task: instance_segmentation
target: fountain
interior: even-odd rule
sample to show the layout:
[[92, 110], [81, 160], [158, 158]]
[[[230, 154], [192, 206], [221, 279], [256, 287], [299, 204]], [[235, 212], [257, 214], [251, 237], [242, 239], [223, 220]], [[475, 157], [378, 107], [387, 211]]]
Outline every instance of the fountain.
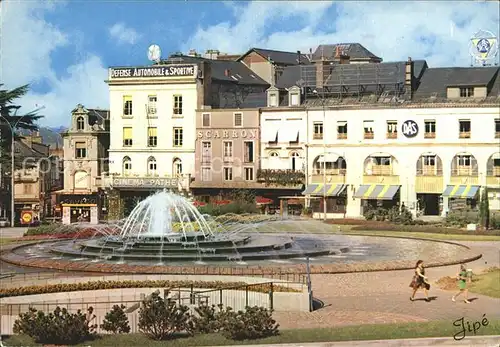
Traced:
[[150, 263], [161, 265], [191, 261], [197, 264], [206, 264], [206, 262], [228, 262], [246, 265], [246, 261], [257, 260], [273, 260], [330, 255], [330, 249], [322, 247], [308, 250], [294, 245], [293, 239], [285, 235], [256, 235], [249, 232], [249, 228], [238, 224], [225, 226], [206, 216], [202, 215], [190, 201], [183, 197], [163, 190], [138, 203], [117, 233], [71, 243], [59, 242], [51, 245], [50, 252], [62, 256], [76, 257], [80, 261], [84, 256], [94, 262], [105, 261], [113, 261], [119, 263]]

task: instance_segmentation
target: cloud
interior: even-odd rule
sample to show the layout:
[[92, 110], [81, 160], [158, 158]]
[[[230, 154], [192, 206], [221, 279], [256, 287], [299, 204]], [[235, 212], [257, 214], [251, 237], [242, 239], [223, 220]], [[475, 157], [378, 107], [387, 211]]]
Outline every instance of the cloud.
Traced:
[[124, 23], [117, 23], [109, 28], [109, 34], [111, 38], [115, 40], [119, 44], [128, 44], [132, 45], [138, 42], [141, 36], [135, 29], [127, 27]]
[[[222, 21], [210, 27], [198, 27], [196, 31], [188, 40], [183, 50], [195, 47], [199, 50], [214, 49], [230, 53], [242, 53], [253, 47], [259, 47], [280, 50], [308, 52], [311, 47], [314, 51], [318, 44], [358, 42], [386, 61], [403, 60], [410, 56], [414, 59], [426, 59], [431, 66], [466, 66], [470, 64], [468, 41], [471, 36], [480, 29], [496, 30], [498, 27], [500, 2], [405, 2], [401, 1], [393, 2], [317, 2], [305, 1], [303, 2], [252, 2], [245, 5], [231, 4], [235, 18], [232, 25], [230, 21]], [[292, 31], [280, 30], [280, 23], [294, 22], [296, 28]]]
[[[40, 123], [50, 126], [67, 126], [70, 121], [70, 113], [77, 103], [81, 103], [88, 107], [108, 107], [108, 91], [107, 86], [104, 82], [107, 76], [107, 70], [103, 65], [99, 57], [82, 50], [78, 38], [63, 32], [58, 28], [45, 20], [44, 16], [51, 11], [57, 10], [57, 6], [64, 6], [61, 2], [4, 1], [0, 4], [2, 13], [1, 30], [2, 30], [1, 43], [2, 56], [0, 63], [0, 79], [6, 88], [10, 89], [26, 84], [39, 84], [45, 87], [40, 91], [32, 90], [18, 102], [22, 107], [19, 113], [27, 113], [41, 106], [46, 107], [39, 113], [46, 116]], [[75, 49], [78, 57], [76, 61], [71, 62], [63, 77], [57, 75], [50, 55], [62, 48]]]

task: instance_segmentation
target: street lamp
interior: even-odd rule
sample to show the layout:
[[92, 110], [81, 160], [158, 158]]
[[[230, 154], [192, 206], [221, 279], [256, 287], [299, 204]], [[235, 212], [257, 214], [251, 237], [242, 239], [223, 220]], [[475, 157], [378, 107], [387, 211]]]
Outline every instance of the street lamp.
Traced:
[[[11, 227], [14, 227], [15, 219], [15, 180], [14, 173], [15, 175], [14, 159], [15, 147], [14, 149], [15, 143], [15, 135], [14, 130], [15, 126], [11, 125], [6, 118], [0, 115], [0, 117], [4, 119], [6, 124], [9, 128], [11, 132]], [[18, 109], [22, 106], [14, 106], [15, 111], [14, 112], [14, 117], [16, 117]]]
[[320, 98], [322, 106], [323, 116], [323, 135], [322, 133], [323, 141], [323, 218], [325, 222], [327, 219], [327, 208], [326, 185], [326, 138], [325, 134], [326, 126], [326, 118], [325, 101], [324, 88], [320, 95], [316, 89], [312, 91]]

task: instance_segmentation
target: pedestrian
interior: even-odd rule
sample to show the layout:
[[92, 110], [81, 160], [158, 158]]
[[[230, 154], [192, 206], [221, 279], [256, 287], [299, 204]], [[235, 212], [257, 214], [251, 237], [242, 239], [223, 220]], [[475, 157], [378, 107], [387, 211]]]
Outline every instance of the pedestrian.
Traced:
[[410, 282], [410, 287], [413, 288], [413, 292], [410, 298], [411, 301], [414, 301], [414, 298], [416, 293], [418, 289], [423, 288], [426, 297], [424, 301], [429, 302], [430, 300], [428, 296], [428, 290], [430, 289], [430, 285], [427, 280], [427, 278], [425, 275], [425, 271], [424, 264], [423, 260], [418, 260], [415, 266], [415, 272], [411, 284]]
[[464, 302], [467, 303], [467, 304], [471, 302], [468, 300], [468, 283], [470, 283], [470, 278], [471, 277], [467, 276], [467, 272], [465, 264], [461, 264], [460, 267], [460, 271], [457, 275], [457, 283], [459, 288], [459, 292], [456, 294], [452, 296], [452, 301], [455, 302], [457, 297], [461, 294], [463, 293], [465, 297]]

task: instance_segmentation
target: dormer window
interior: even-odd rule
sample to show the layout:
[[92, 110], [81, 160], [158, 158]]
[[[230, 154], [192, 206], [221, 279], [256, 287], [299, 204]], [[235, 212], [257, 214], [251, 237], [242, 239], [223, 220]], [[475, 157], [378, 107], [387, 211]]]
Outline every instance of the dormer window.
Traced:
[[79, 116], [76, 121], [76, 127], [78, 131], [81, 131], [85, 129], [85, 121], [83, 116]]
[[289, 106], [300, 106], [300, 89], [297, 87], [293, 87], [288, 91], [289, 95]]
[[460, 97], [465, 98], [475, 97], [474, 96], [474, 88], [472, 87], [461, 87], [460, 90]]
[[274, 87], [270, 87], [267, 91], [267, 98], [268, 98], [267, 102], [267, 106], [270, 107], [278, 107], [279, 105], [279, 92], [278, 88]]

